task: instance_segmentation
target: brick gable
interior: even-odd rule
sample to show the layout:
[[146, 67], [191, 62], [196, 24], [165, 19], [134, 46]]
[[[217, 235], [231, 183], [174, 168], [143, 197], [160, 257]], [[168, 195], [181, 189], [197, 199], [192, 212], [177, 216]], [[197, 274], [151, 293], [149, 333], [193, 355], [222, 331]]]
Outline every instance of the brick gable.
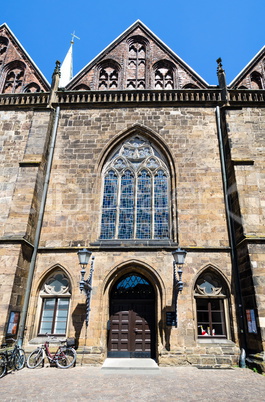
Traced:
[[49, 91], [49, 84], [22, 47], [5, 23], [0, 28], [0, 93], [10, 93], [33, 92], [45, 92]]

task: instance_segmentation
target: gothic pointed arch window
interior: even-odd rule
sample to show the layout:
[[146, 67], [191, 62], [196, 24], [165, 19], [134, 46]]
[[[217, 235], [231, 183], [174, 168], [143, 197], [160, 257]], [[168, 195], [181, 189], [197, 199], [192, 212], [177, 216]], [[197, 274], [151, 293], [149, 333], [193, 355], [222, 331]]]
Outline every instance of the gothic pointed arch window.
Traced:
[[125, 239], [129, 240], [136, 239], [168, 239], [170, 236], [169, 194], [170, 182], [169, 170], [164, 158], [154, 145], [140, 135], [135, 135], [122, 143], [122, 144], [110, 158], [105, 165], [103, 172], [104, 181], [103, 188], [102, 214], [100, 239]]
[[41, 335], [47, 334], [58, 335], [65, 335], [66, 333], [69, 309], [71, 294], [70, 280], [61, 269], [57, 269], [47, 277], [42, 286], [39, 294], [42, 306], [41, 311], [38, 334]]
[[228, 337], [228, 290], [224, 280], [219, 273], [212, 269], [206, 269], [199, 277], [196, 282], [194, 290], [194, 295], [196, 302], [198, 337], [215, 337], [224, 338]]
[[130, 38], [129, 37], [128, 46], [129, 46], [128, 53], [127, 81], [126, 87], [129, 89], [146, 89], [146, 59], [147, 47], [148, 43], [146, 39], [140, 36], [135, 36]]

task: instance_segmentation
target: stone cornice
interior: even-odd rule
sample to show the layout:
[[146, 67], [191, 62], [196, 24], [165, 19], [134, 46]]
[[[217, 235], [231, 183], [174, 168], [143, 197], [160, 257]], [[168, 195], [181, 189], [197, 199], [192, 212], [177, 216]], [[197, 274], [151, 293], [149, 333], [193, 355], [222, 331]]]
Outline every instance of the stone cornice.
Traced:
[[[107, 251], [130, 251], [149, 252], [158, 251], [162, 250], [170, 252], [174, 251], [178, 246], [175, 242], [171, 245], [165, 245], [157, 243], [156, 245], [141, 245], [143, 246], [133, 244], [131, 245], [128, 244], [124, 245], [112, 245], [93, 243], [87, 247], [90, 251], [96, 252]], [[196, 247], [182, 246], [187, 252], [198, 253], [206, 252], [209, 253], [219, 252], [230, 253], [230, 247]], [[66, 252], [76, 252], [84, 246], [70, 246], [68, 247], [39, 247], [38, 252], [41, 253], [48, 253], [57, 252], [61, 253]]]
[[32, 249], [34, 248], [33, 244], [29, 242], [29, 241], [22, 237], [16, 236], [4, 236], [0, 238], [0, 244], [20, 244], [25, 245], [31, 248]]
[[[163, 90], [146, 90], [136, 91], [132, 90], [108, 91], [58, 91], [55, 96], [53, 106], [59, 105], [62, 107], [69, 107], [69, 105], [75, 107], [94, 106], [118, 105], [139, 106], [179, 106], [184, 105], [208, 107], [222, 106], [224, 104], [221, 98], [221, 91], [217, 86], [216, 88], [204, 89]], [[25, 107], [38, 108], [48, 108], [50, 93], [0, 94], [0, 109], [8, 107], [17, 108]], [[265, 90], [228, 90], [228, 104], [224, 105], [228, 108], [238, 106], [259, 105], [265, 107]]]
[[237, 243], [237, 247], [238, 247], [245, 243], [254, 244], [259, 244], [257, 243], [264, 244], [265, 244], [265, 237], [259, 236], [244, 236], [244, 237], [241, 241]]

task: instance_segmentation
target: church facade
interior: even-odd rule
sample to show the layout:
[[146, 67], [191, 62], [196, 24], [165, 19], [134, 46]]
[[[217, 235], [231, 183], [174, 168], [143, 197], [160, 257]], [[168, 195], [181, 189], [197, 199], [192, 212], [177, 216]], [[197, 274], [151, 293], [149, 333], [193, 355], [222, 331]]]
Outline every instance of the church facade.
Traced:
[[[161, 366], [190, 364], [203, 367], [226, 367], [247, 361], [263, 363], [265, 343], [265, 165], [265, 47], [261, 50], [228, 86], [220, 59], [218, 62], [218, 86], [210, 85], [160, 40], [142, 22], [137, 21], [88, 64], [64, 87], [60, 86], [60, 62], [56, 66], [50, 85], [7, 25], [0, 25], [0, 141], [1, 145], [0, 202], [1, 207], [0, 246], [0, 338], [16, 337], [28, 351], [42, 343], [48, 335], [59, 341], [67, 337], [75, 337], [79, 359], [89, 364], [101, 365], [107, 357], [151, 357]], [[83, 249], [90, 257], [88, 264], [80, 266], [78, 256]], [[182, 251], [185, 261], [175, 261]]]

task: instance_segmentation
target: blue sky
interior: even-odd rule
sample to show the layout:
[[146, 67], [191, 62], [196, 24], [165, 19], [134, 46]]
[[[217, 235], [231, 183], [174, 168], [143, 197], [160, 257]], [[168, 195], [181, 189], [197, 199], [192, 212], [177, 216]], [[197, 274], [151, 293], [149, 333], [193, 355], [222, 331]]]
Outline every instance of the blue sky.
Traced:
[[221, 56], [227, 76], [227, 80], [229, 84], [265, 44], [265, 26], [264, 22], [265, 8], [265, 0], [224, 0], [220, 1], [214, 0], [173, 0], [164, 1], [152, 0], [137, 0], [133, 2], [124, 0], [101, 1], [81, 0], [23, 0], [25, 1], [12, 0], [12, 2], [5, 1], [1, 4], [0, 25], [5, 21], [50, 83], [56, 60], [63, 61], [69, 47], [72, 31], [81, 39], [75, 41], [74, 50], [74, 76], [90, 61], [132, 24], [139, 19], [205, 80], [212, 85], [217, 85], [216, 68], [216, 59]]

